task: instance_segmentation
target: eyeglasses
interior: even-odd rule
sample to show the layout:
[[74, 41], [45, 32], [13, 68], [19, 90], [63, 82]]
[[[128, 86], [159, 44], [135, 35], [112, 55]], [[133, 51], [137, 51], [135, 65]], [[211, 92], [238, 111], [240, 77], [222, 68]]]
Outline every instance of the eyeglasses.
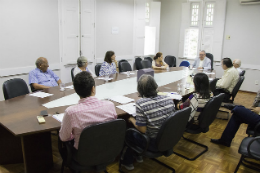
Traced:
[[204, 54], [199, 54], [199, 56], [202, 56], [206, 54]]

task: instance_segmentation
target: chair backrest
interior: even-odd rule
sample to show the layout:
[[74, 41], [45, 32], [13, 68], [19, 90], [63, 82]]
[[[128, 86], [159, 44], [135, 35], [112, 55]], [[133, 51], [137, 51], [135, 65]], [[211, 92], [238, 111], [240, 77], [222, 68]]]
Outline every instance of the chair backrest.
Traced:
[[213, 68], [214, 56], [210, 53], [206, 53], [206, 57], [208, 57], [211, 61], [211, 68], [213, 71]]
[[156, 139], [156, 143], [159, 151], [166, 151], [173, 148], [178, 142], [182, 136], [186, 128], [191, 111], [191, 109], [192, 108], [188, 107], [184, 109], [176, 112], [172, 115], [171, 115], [165, 120], [160, 129], [157, 135]]
[[144, 57], [145, 60], [149, 60], [152, 64], [153, 59], [150, 57]]
[[238, 75], [243, 76], [245, 75], [245, 70], [241, 70], [243, 71]]
[[122, 72], [121, 63], [125, 62], [129, 62], [127, 60], [123, 59], [122, 59], [118, 61], [119, 72]]
[[245, 78], [244, 76], [240, 76], [238, 81], [233, 90], [231, 94], [232, 96], [232, 101], [234, 101], [234, 99], [242, 84]]
[[141, 63], [142, 63], [142, 67], [145, 68], [151, 68], [152, 67], [152, 63], [148, 60], [142, 60]]
[[99, 72], [101, 67], [101, 65], [97, 64], [95, 67], [95, 72], [96, 76], [99, 76]]
[[217, 78], [213, 79], [213, 80], [209, 82], [210, 87], [210, 91], [212, 91], [213, 92], [216, 88], [216, 84], [219, 79], [220, 78]]
[[143, 67], [141, 63], [142, 59], [139, 57], [138, 56], [135, 60], [136, 71], [137, 70], [143, 69]]
[[189, 67], [190, 65], [189, 61], [184, 60], [184, 61], [181, 62], [179, 66], [180, 68], [182, 66]]
[[74, 68], [75, 68], [74, 66], [71, 70], [71, 76], [73, 82], [74, 76]]
[[167, 55], [164, 60], [169, 66], [170, 67], [176, 67], [176, 57], [169, 55]]
[[121, 68], [121, 72], [133, 71], [132, 70], [131, 65], [127, 62], [123, 62], [120, 64]]
[[200, 129], [207, 129], [210, 125], [215, 119], [225, 95], [226, 94], [222, 93], [216, 96], [215, 96], [208, 101], [203, 110], [199, 116], [199, 125]]
[[118, 156], [122, 149], [124, 144], [125, 135], [126, 127], [126, 123], [122, 118], [98, 124], [86, 127], [81, 133], [79, 142], [77, 155], [76, 158], [77, 162], [81, 165], [88, 166], [99, 165], [105, 163], [111, 162]]
[[15, 79], [11, 79], [4, 82], [2, 86], [4, 96], [5, 100], [9, 99], [23, 95], [28, 94], [29, 92], [29, 91], [28, 87], [26, 83], [23, 79], [17, 78], [13, 78]]

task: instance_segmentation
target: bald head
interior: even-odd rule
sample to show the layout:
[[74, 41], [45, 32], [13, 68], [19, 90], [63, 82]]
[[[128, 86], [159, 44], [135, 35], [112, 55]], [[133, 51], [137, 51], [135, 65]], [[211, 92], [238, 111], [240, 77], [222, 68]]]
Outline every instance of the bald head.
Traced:
[[233, 60], [233, 65], [235, 68], [239, 68], [241, 65], [241, 60], [240, 59], [237, 59]]
[[48, 64], [48, 60], [47, 59], [43, 57], [39, 57], [36, 61], [35, 63], [37, 68], [38, 68], [44, 72], [46, 72], [49, 66]]

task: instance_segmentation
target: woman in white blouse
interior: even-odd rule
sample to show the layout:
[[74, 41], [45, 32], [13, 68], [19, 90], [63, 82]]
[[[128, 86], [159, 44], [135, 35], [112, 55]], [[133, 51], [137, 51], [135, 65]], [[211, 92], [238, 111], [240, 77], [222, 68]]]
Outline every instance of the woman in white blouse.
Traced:
[[168, 64], [164, 62], [163, 58], [163, 54], [160, 52], [158, 52], [155, 56], [153, 61], [152, 64], [153, 69], [166, 69], [168, 66]]
[[88, 65], [88, 61], [86, 57], [82, 56], [80, 56], [77, 60], [77, 65], [74, 69], [73, 73], [75, 77], [78, 73], [79, 73], [83, 71], [86, 71], [91, 73], [93, 77], [97, 77], [96, 76], [91, 70], [87, 68]]

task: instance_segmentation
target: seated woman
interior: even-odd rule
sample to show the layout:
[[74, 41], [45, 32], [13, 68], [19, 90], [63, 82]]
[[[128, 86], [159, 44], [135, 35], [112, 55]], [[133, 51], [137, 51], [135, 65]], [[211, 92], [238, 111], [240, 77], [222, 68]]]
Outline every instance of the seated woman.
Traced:
[[168, 66], [168, 64], [164, 62], [163, 58], [163, 54], [160, 52], [158, 52], [154, 58], [154, 61], [152, 63], [152, 67], [155, 69], [166, 69]]
[[73, 73], [75, 77], [78, 73], [79, 73], [83, 71], [85, 71], [90, 72], [93, 77], [97, 77], [96, 76], [91, 70], [87, 68], [88, 64], [88, 61], [86, 57], [82, 56], [80, 56], [77, 60], [77, 66], [75, 67]]
[[[135, 127], [139, 131], [146, 134], [150, 139], [148, 150], [154, 151], [158, 151], [155, 141], [158, 132], [162, 124], [166, 118], [174, 113], [175, 111], [173, 100], [169, 97], [165, 96], [157, 95], [157, 90], [158, 86], [155, 81], [153, 77], [149, 75], [142, 75], [139, 79], [137, 89], [139, 94], [142, 98], [136, 101], [136, 117], [131, 117], [128, 119]], [[134, 152], [129, 148], [127, 146], [122, 154], [123, 161], [122, 159], [122, 164], [126, 169], [130, 170], [134, 169], [133, 162], [135, 157], [138, 162], [142, 162], [142, 157], [134, 156]], [[132, 133], [126, 136], [127, 141], [130, 141], [137, 146], [144, 147], [146, 143], [141, 136], [136, 133]]]
[[115, 61], [115, 57], [116, 57], [114, 52], [112, 51], [107, 51], [105, 56], [103, 64], [102, 64], [99, 72], [99, 76], [105, 76], [117, 73], [118, 71], [118, 65], [116, 59]]
[[191, 112], [189, 120], [190, 121], [193, 119], [195, 123], [197, 123], [199, 114], [201, 113], [204, 107], [209, 100], [213, 95], [210, 91], [209, 86], [209, 80], [207, 75], [203, 73], [198, 73], [194, 76], [193, 83], [194, 81], [195, 92], [189, 96], [189, 97], [184, 103], [180, 103], [177, 105], [177, 109], [182, 109], [186, 107], [191, 107]]

